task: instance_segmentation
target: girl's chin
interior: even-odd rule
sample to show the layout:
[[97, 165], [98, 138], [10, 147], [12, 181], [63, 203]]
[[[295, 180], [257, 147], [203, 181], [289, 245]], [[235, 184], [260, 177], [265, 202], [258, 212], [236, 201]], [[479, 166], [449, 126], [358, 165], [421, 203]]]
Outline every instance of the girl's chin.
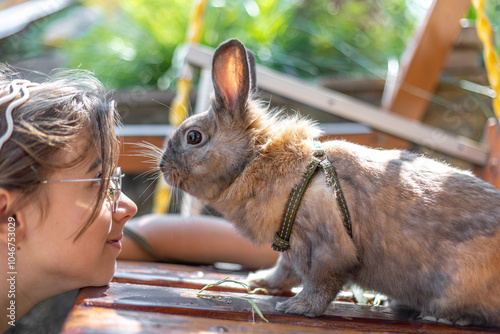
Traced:
[[112, 281], [116, 268], [117, 264], [116, 259], [116, 257], [112, 264], [109, 265], [109, 269], [105, 270], [102, 270], [101, 274], [96, 278], [95, 282], [90, 286], [107, 286]]

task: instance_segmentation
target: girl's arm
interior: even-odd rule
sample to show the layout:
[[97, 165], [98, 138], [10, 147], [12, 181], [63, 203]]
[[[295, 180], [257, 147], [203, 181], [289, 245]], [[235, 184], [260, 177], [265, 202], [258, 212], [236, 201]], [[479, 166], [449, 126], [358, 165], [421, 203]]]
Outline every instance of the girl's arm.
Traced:
[[[212, 264], [216, 262], [222, 262], [237, 263], [252, 269], [265, 268], [270, 267], [276, 263], [279, 253], [272, 250], [271, 245], [261, 246], [256, 246], [238, 234], [232, 225], [223, 219], [210, 216], [198, 216], [186, 217], [172, 214], [162, 215], [151, 214], [132, 219], [127, 223], [127, 227], [142, 236], [149, 244], [155, 253], [168, 262], [202, 264]], [[136, 242], [125, 236], [122, 241], [123, 249], [118, 258], [122, 260], [153, 261], [153, 257], [141, 248]]]

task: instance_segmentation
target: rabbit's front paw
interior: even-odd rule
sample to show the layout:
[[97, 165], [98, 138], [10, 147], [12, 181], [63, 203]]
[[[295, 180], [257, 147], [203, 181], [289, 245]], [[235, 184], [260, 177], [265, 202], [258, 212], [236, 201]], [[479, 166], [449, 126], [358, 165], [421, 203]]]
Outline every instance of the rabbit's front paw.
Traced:
[[322, 301], [315, 300], [314, 298], [302, 298], [300, 294], [283, 302], [278, 302], [276, 306], [276, 310], [280, 312], [296, 314], [303, 315], [309, 317], [316, 317], [321, 315], [325, 312], [327, 308], [329, 303], [325, 303]]
[[453, 324], [453, 322], [447, 319], [443, 318], [439, 318], [432, 316], [426, 315], [428, 316], [422, 316], [421, 314], [421, 319], [425, 321], [432, 322], [436, 322], [446, 324]]
[[459, 317], [453, 320], [450, 320], [445, 318], [441, 318], [429, 315], [421, 314], [417, 317], [425, 321], [436, 322], [446, 324], [451, 324], [459, 326], [470, 326], [474, 324], [474, 322], [470, 317], [466, 316]]

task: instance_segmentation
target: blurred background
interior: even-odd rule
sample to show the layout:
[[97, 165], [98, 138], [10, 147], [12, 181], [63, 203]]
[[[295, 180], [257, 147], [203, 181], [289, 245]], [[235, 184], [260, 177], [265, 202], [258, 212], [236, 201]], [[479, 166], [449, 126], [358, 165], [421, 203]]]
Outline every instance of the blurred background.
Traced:
[[[308, 0], [244, 0], [238, 1], [210, 0], [204, 18], [201, 44], [216, 47], [220, 42], [233, 37], [239, 38], [256, 53], [259, 63], [281, 71], [311, 80], [317, 80], [329, 76], [384, 78], [388, 60], [400, 56], [420, 19], [430, 4], [428, 0], [380, 0], [376, 1], [360, 0]], [[109, 89], [154, 89], [165, 90], [172, 88], [176, 78], [175, 61], [175, 52], [178, 46], [184, 42], [194, 1], [170, 0], [111, 0], [105, 1], [90, 0], [86, 1], [58, 1], [61, 6], [61, 10], [47, 10], [47, 15], [16, 32], [10, 31], [16, 36], [2, 36], [1, 61], [46, 71], [54, 67], [82, 68], [96, 71]], [[14, 5], [20, 1], [0, 1], [0, 8]], [[46, 1], [48, 6], [53, 1]]]
[[[0, 0], [0, 61], [15, 67], [35, 82], [57, 70], [66, 68], [91, 70], [112, 91], [125, 125], [168, 125], [178, 78], [182, 74], [183, 48], [196, 1], [182, 0], [30, 0]], [[202, 18], [200, 44], [214, 48], [227, 38], [238, 38], [255, 53], [259, 64], [307, 82], [329, 88], [376, 106], [381, 106], [384, 88], [391, 64], [399, 60], [412, 41], [433, 2], [426, 0], [210, 0]], [[474, 24], [476, 14], [472, 6], [461, 21], [462, 31], [444, 67], [436, 89], [429, 98], [429, 104], [421, 121], [452, 133], [476, 140], [481, 138], [486, 119], [493, 115], [489, 86], [480, 42]], [[127, 173], [123, 189], [138, 205], [140, 214], [151, 212], [156, 182], [154, 175], [139, 171]], [[272, 104], [300, 112], [321, 122], [339, 122], [343, 120], [265, 93], [263, 98], [271, 100]], [[496, 0], [485, 1], [485, 13], [490, 21], [497, 51], [500, 44], [500, 2]], [[47, 301], [50, 305], [33, 312], [38, 324], [54, 314], [64, 320], [65, 313], [51, 312], [57, 307], [67, 307], [64, 303]], [[189, 111], [193, 110], [199, 76], [194, 72], [193, 86], [188, 99]], [[56, 333], [61, 320], [55, 319], [53, 327], [32, 329], [33, 333]], [[439, 155], [443, 159], [467, 168], [467, 164]], [[412, 149], [434, 154], [425, 149], [413, 146]], [[21, 327], [18, 332], [30, 332], [28, 327]], [[161, 146], [161, 138], [154, 145]]]

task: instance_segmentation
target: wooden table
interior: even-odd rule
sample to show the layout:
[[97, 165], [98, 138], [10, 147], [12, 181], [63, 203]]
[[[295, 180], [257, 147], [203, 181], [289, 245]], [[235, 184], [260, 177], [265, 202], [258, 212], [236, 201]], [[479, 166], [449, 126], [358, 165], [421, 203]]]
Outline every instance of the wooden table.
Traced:
[[253, 321], [251, 304], [244, 300], [233, 299], [219, 300], [197, 297], [197, 292], [207, 284], [216, 282], [226, 277], [239, 281], [245, 280], [246, 272], [218, 270], [209, 267], [187, 266], [180, 265], [138, 262], [119, 262], [117, 271], [113, 280], [108, 287], [90, 287], [81, 290], [63, 328], [62, 334], [79, 333], [210, 333], [217, 332], [224, 333], [241, 332], [264, 333], [353, 333], [366, 332], [389, 333], [473, 333], [500, 332], [492, 329], [460, 327], [416, 320], [413, 312], [403, 309], [394, 310], [386, 306], [357, 305], [345, 294], [332, 303], [324, 316], [313, 318], [279, 313], [274, 310], [276, 302], [284, 300], [288, 296], [263, 295], [249, 295], [242, 288], [235, 286], [213, 288], [211, 293], [229, 294], [233, 296], [242, 296], [251, 300], [255, 303], [269, 322], [268, 324], [256, 314]]

